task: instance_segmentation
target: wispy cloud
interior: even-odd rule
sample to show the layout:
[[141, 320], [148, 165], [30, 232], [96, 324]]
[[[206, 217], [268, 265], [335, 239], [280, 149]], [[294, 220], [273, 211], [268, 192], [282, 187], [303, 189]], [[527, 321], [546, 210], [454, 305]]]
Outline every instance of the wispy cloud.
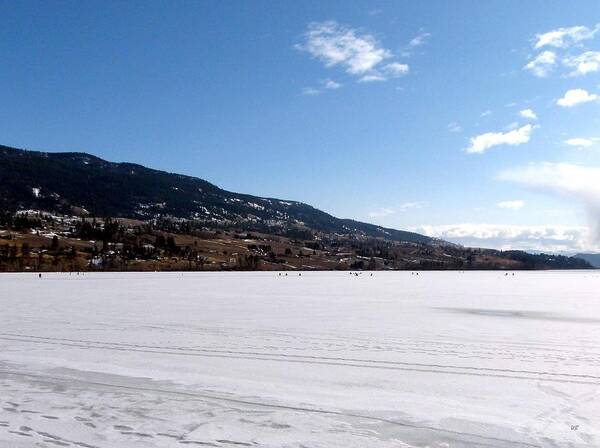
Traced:
[[392, 77], [400, 77], [406, 75], [409, 71], [409, 66], [406, 64], [395, 62], [393, 62], [388, 64], [383, 67], [383, 72], [388, 75]]
[[408, 44], [401, 50], [401, 55], [405, 57], [409, 57], [420, 47], [427, 43], [427, 42], [431, 36], [431, 34], [427, 32], [421, 31], [420, 33], [410, 40]]
[[519, 115], [524, 118], [532, 120], [537, 120], [537, 114], [531, 109], [526, 109], [519, 111]]
[[459, 123], [455, 122], [452, 122], [447, 125], [447, 127], [448, 131], [452, 133], [457, 133], [462, 131], [463, 130]]
[[531, 134], [534, 128], [531, 124], [528, 124], [516, 129], [506, 132], [489, 132], [470, 138], [470, 145], [464, 150], [468, 153], [483, 153], [492, 147], [502, 145], [517, 146], [529, 142]]
[[333, 80], [329, 79], [327, 79], [323, 81], [323, 84], [326, 89], [330, 89], [334, 90], [338, 89], [342, 87], [342, 84]]
[[331, 79], [325, 79], [320, 82], [321, 85], [319, 89], [311, 86], [305, 87], [302, 90], [302, 94], [306, 96], [315, 96], [321, 94], [325, 90], [336, 90], [344, 86], [340, 83]]
[[594, 101], [597, 101], [600, 97], [595, 94], [591, 94], [583, 89], [571, 89], [566, 92], [563, 97], [557, 100], [556, 104], [560, 106], [569, 108], [577, 105]]
[[422, 201], [419, 201], [415, 202], [406, 202], [402, 204], [398, 207], [398, 211], [401, 212], [405, 212], [411, 210], [424, 208], [428, 206], [428, 202]]
[[577, 55], [571, 54], [575, 48], [583, 48], [586, 41], [594, 38], [600, 32], [600, 23], [591, 28], [582, 25], [560, 28], [536, 35], [532, 45], [534, 50], [540, 50], [537, 54], [531, 58], [524, 68], [532, 72], [535, 76], [544, 77], [551, 73], [559, 65], [571, 69], [566, 76], [579, 76], [600, 71], [600, 51], [586, 51]]
[[358, 81], [362, 83], [386, 81], [388, 79], [383, 76], [383, 75], [376, 73], [372, 73], [374, 74], [370, 74], [362, 76]]
[[589, 241], [587, 228], [583, 226], [565, 226], [555, 225], [533, 226], [465, 223], [449, 225], [427, 225], [416, 227], [411, 230], [433, 237], [439, 238], [472, 247], [486, 247], [504, 250], [517, 249], [535, 251], [558, 252], [575, 252], [589, 250], [593, 248]]
[[539, 191], [564, 197], [570, 200], [575, 200], [583, 205], [588, 214], [592, 237], [595, 242], [600, 242], [600, 181], [600, 167], [583, 166], [566, 163], [541, 163], [504, 171], [498, 176], [502, 180], [511, 181]]
[[308, 29], [303, 36], [303, 43], [296, 45], [297, 50], [309, 53], [313, 57], [323, 62], [326, 67], [340, 66], [350, 75], [356, 77], [363, 82], [384, 80], [405, 75], [409, 70], [408, 65], [393, 61], [393, 53], [382, 46], [375, 36], [363, 31], [339, 24], [334, 20], [322, 22], [314, 22], [308, 25]]
[[480, 117], [486, 117], [492, 115], [492, 111], [491, 110], [487, 110], [483, 112], [480, 115]]
[[380, 218], [388, 216], [396, 213], [396, 210], [389, 208], [382, 208], [375, 210], [368, 213], [369, 217], [374, 218]]
[[591, 139], [583, 138], [572, 138], [564, 141], [564, 143], [570, 146], [579, 147], [579, 148], [592, 146], [595, 142]]
[[304, 87], [302, 90], [302, 94], [306, 96], [314, 96], [319, 94], [320, 92], [319, 90], [312, 87]]
[[404, 213], [413, 210], [421, 209], [426, 207], [429, 205], [428, 202], [422, 201], [415, 201], [413, 202], [406, 202], [394, 207], [383, 207], [372, 211], [368, 213], [369, 217], [374, 218], [380, 218], [389, 216], [395, 214], [400, 213]]
[[531, 71], [535, 76], [540, 77], [546, 77], [553, 69], [557, 62], [557, 58], [555, 53], [551, 51], [543, 51], [528, 63], [525, 65], [524, 69]]
[[500, 208], [503, 209], [518, 210], [524, 207], [525, 203], [523, 200], [511, 200], [507, 201], [503, 201], [499, 202], [495, 205]]
[[348, 73], [355, 75], [364, 74], [374, 69], [378, 64], [392, 56], [390, 51], [382, 47], [374, 36], [366, 33], [360, 33], [358, 30], [343, 26], [334, 21], [311, 23], [305, 35], [305, 43], [296, 47], [309, 53], [314, 57], [324, 62], [327, 67], [338, 65], [344, 66]]
[[585, 26], [562, 27], [543, 33], [536, 35], [536, 39], [533, 47], [537, 49], [544, 47], [566, 48], [582, 41], [592, 39], [600, 29], [600, 24], [591, 29]]
[[568, 56], [563, 59], [563, 64], [568, 67], [574, 68], [574, 70], [568, 74], [571, 76], [579, 76], [600, 71], [600, 52], [596, 51], [588, 51], [576, 56]]
[[411, 48], [415, 48], [421, 46], [426, 43], [426, 42], [432, 34], [425, 32], [423, 32], [412, 38], [408, 45]]

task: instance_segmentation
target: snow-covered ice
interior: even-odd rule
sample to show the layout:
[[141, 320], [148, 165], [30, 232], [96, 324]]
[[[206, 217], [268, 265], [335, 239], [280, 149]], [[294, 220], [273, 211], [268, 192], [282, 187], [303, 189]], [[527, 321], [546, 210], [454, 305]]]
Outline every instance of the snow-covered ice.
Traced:
[[391, 272], [357, 276], [342, 272], [291, 274], [279, 277], [276, 273], [146, 273], [43, 274], [0, 274], [0, 447], [128, 447], [237, 446], [314, 448], [325, 447], [567, 447], [600, 446], [600, 275], [593, 271], [573, 272], [520, 272], [507, 276], [500, 272]]

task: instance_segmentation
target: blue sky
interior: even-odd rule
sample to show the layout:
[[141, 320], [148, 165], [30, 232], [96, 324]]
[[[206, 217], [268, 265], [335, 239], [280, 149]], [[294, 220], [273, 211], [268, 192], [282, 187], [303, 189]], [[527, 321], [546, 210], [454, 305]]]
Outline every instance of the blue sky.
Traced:
[[597, 248], [600, 216], [600, 92], [600, 4], [595, 0], [566, 3], [558, 1], [471, 1], [357, 2], [224, 2], [220, 1], [160, 2], [0, 2], [0, 119], [1, 143], [29, 149], [85, 151], [110, 160], [138, 162], [156, 168], [198, 176], [230, 190], [306, 202], [340, 217], [349, 217], [397, 228], [416, 230], [460, 242], [482, 246], [568, 251]]

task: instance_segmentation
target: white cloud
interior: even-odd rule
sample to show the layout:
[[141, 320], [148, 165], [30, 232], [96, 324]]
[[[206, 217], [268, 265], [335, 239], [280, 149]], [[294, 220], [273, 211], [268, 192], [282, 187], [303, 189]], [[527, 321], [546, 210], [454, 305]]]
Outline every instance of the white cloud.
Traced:
[[517, 146], [529, 142], [531, 133], [534, 128], [530, 123], [517, 129], [506, 132], [490, 132], [473, 137], [470, 140], [470, 146], [464, 150], [468, 153], [482, 153], [495, 146], [504, 145]]
[[504, 209], [518, 210], [524, 207], [525, 203], [523, 200], [510, 200], [508, 201], [503, 201], [496, 203], [497, 207]]
[[524, 69], [531, 71], [535, 76], [539, 77], [543, 77], [547, 76], [556, 64], [557, 62], [556, 54], [551, 51], [543, 51], [527, 64], [525, 65]]
[[380, 218], [388, 216], [396, 213], [396, 210], [389, 208], [380, 208], [380, 209], [372, 211], [368, 213], [369, 217], [374, 218]]
[[559, 225], [537, 226], [486, 224], [463, 223], [451, 225], [426, 225], [411, 229], [412, 230], [432, 237], [439, 238], [467, 246], [494, 248], [504, 250], [518, 249], [522, 250], [556, 252], [575, 252], [589, 250], [593, 247], [588, 240], [588, 232], [585, 226], [563, 226]]
[[319, 90], [312, 87], [304, 87], [302, 90], [302, 94], [306, 96], [312, 96], [317, 95], [321, 92]]
[[363, 82], [376, 81], [383, 81], [390, 77], [396, 77], [404, 75], [409, 71], [408, 65], [396, 62], [382, 63], [391, 59], [393, 55], [391, 51], [381, 46], [377, 39], [372, 35], [353, 28], [341, 25], [334, 21], [312, 22], [304, 35], [304, 43], [296, 45], [297, 49], [308, 53], [315, 58], [323, 62], [326, 67], [342, 66], [348, 74], [359, 77], [359, 81]]
[[447, 127], [448, 131], [452, 133], [457, 133], [462, 131], [463, 130], [459, 123], [455, 122], [452, 122], [447, 125]]
[[558, 28], [542, 34], [537, 34], [533, 45], [534, 49], [540, 50], [537, 55], [530, 60], [524, 68], [531, 71], [536, 76], [545, 78], [559, 63], [563, 66], [572, 69], [567, 75], [572, 76], [577, 76], [600, 71], [600, 51], [586, 51], [578, 55], [572, 55], [573, 48], [584, 48], [584, 41], [592, 39], [600, 32], [600, 23], [591, 28], [580, 26]]
[[386, 81], [385, 77], [379, 74], [375, 73], [371, 74], [362, 76], [359, 80], [359, 82], [373, 82]]
[[500, 176], [501, 179], [514, 181], [526, 185], [573, 195], [582, 195], [592, 197], [600, 203], [600, 171], [600, 167], [595, 167], [583, 166], [565, 163], [543, 163], [539, 164], [533, 164], [526, 167], [514, 169], [502, 172]]
[[593, 145], [594, 141], [590, 139], [582, 138], [570, 138], [572, 139], [565, 140], [564, 143], [571, 146], [580, 147], [589, 147]]
[[521, 117], [533, 120], [537, 120], [538, 117], [537, 116], [535, 112], [531, 109], [524, 109], [519, 112], [519, 114]]
[[338, 89], [342, 87], [342, 84], [333, 80], [329, 79], [326, 79], [323, 83], [325, 88], [328, 89], [334, 89], [332, 90]]
[[409, 65], [396, 62], [392, 62], [383, 66], [380, 70], [374, 70], [363, 76], [359, 78], [359, 82], [376, 82], [385, 81], [391, 78], [397, 78], [408, 74], [409, 70]]
[[568, 56], [562, 61], [564, 65], [576, 69], [569, 74], [572, 76], [577, 76], [600, 71], [600, 52], [596, 51], [587, 51], [579, 55], [572, 57]]
[[408, 45], [409, 47], [414, 48], [423, 45], [426, 41], [431, 35], [430, 33], [423, 32], [418, 35], [411, 40]]
[[412, 55], [415, 50], [425, 44], [431, 35], [431, 34], [426, 32], [422, 32], [416, 36], [412, 39], [410, 41], [406, 46], [401, 52], [402, 56], [408, 57]]
[[591, 29], [585, 26], [576, 26], [556, 29], [548, 32], [536, 35], [536, 41], [534, 45], [536, 49], [548, 46], [558, 48], [565, 48], [584, 40], [592, 39], [599, 30], [600, 28], [600, 24]]
[[398, 77], [406, 75], [409, 71], [409, 65], [400, 63], [394, 62], [384, 66], [383, 71], [388, 75], [392, 77]]
[[492, 111], [491, 110], [487, 110], [480, 114], [482, 115], [479, 116], [483, 117], [486, 117], [492, 115]]
[[415, 202], [406, 202], [402, 204], [398, 207], [398, 211], [401, 212], [405, 212], [411, 210], [417, 209], [421, 209], [425, 207], [427, 207], [428, 203], [423, 201], [419, 201]]
[[572, 107], [576, 105], [589, 102], [598, 100], [599, 96], [595, 94], [591, 94], [583, 89], [572, 89], [567, 91], [563, 97], [557, 100], [556, 104], [563, 107]]
[[565, 163], [544, 163], [540, 164], [533, 164], [526, 167], [513, 169], [500, 173], [499, 178], [503, 180], [512, 181], [536, 190], [556, 195], [580, 202], [588, 213], [591, 231], [590, 233], [595, 242], [600, 242], [600, 181], [600, 167], [583, 166]]
[[[342, 84], [330, 79], [326, 79], [321, 82], [323, 89], [334, 90], [341, 88], [343, 86]], [[302, 90], [302, 94], [306, 96], [313, 96], [321, 94], [322, 90], [312, 87], [304, 87]]]
[[394, 207], [383, 207], [368, 213], [369, 217], [374, 218], [381, 218], [389, 216], [398, 213], [404, 213], [408, 211], [413, 210], [421, 209], [428, 206], [428, 203], [423, 201], [416, 201], [414, 202], [407, 202], [403, 203], [398, 206]]

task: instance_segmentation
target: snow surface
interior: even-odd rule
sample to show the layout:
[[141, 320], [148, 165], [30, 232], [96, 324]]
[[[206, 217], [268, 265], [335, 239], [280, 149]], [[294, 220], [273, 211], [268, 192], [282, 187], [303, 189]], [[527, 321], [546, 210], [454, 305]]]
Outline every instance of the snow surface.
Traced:
[[274, 273], [147, 273], [43, 274], [0, 274], [0, 447], [129, 447], [236, 446], [317, 448], [322, 447], [569, 447], [600, 447], [600, 275], [592, 271], [574, 272], [518, 272], [513, 276], [498, 272], [396, 272], [350, 275], [346, 272], [289, 274], [281, 277]]

